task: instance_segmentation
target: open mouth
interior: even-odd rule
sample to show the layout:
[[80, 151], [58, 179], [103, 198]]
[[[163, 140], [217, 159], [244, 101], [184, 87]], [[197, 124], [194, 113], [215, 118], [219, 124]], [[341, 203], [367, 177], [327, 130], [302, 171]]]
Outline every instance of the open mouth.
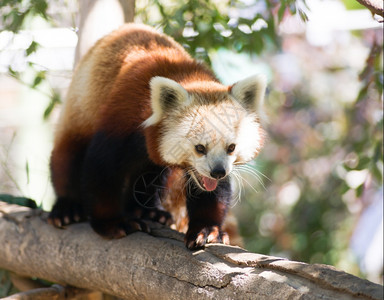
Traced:
[[200, 174], [195, 171], [191, 171], [193, 172], [190, 172], [191, 176], [195, 181], [199, 188], [200, 188], [205, 191], [214, 191], [216, 188], [218, 184], [218, 180], [208, 177], [204, 176]]

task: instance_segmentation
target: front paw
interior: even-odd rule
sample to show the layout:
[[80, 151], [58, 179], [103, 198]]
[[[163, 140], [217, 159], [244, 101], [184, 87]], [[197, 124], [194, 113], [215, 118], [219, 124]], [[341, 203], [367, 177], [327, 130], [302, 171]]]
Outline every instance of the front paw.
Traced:
[[86, 216], [83, 209], [81, 203], [65, 198], [59, 198], [49, 214], [47, 222], [52, 225], [59, 228], [63, 228], [71, 224], [81, 222], [86, 220]]
[[167, 225], [169, 226], [173, 223], [173, 219], [170, 213], [164, 210], [159, 209], [155, 208], [153, 209], [145, 208], [141, 208], [137, 207], [134, 212], [134, 216], [139, 219], [149, 220], [152, 221], [157, 222], [163, 225]]
[[197, 229], [190, 226], [186, 234], [185, 239], [185, 243], [188, 249], [194, 250], [204, 248], [205, 244], [210, 243], [218, 243], [229, 244], [229, 237], [227, 233], [221, 230], [219, 226], [208, 226], [201, 229]]

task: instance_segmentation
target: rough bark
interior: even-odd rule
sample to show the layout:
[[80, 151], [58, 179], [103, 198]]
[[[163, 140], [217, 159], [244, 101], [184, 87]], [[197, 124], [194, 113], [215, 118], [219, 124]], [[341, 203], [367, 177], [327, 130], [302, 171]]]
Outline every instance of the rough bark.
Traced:
[[101, 300], [103, 299], [101, 294], [96, 292], [89, 291], [72, 287], [65, 287], [55, 284], [49, 287], [33, 289], [25, 292], [21, 292], [2, 299], [3, 300], [66, 300], [70, 299], [83, 300]]
[[72, 225], [62, 231], [45, 223], [46, 213], [0, 202], [0, 268], [10, 270], [24, 276], [34, 276], [64, 285], [69, 285], [81, 288], [100, 291], [126, 299], [356, 299], [382, 299], [383, 295], [382, 286], [367, 281], [325, 265], [311, 265], [248, 252], [240, 248], [214, 244], [208, 246], [205, 250], [193, 251], [187, 250], [183, 243], [183, 235], [170, 229], [152, 223], [152, 235], [141, 233], [135, 233], [119, 240], [104, 240], [94, 233], [87, 223]]

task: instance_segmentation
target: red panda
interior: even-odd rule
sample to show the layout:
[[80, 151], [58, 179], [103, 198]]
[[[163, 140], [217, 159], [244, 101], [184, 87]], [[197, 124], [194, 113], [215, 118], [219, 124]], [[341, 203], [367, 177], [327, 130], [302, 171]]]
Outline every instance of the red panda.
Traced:
[[58, 228], [88, 219], [94, 231], [106, 238], [120, 238], [134, 231], [150, 232], [144, 220], [148, 219], [165, 224], [171, 223], [173, 216], [162, 207], [163, 200], [168, 196], [167, 208], [172, 209], [172, 198], [176, 199], [178, 195], [167, 194], [166, 188], [171, 186], [173, 191], [181, 191], [185, 199], [188, 217], [188, 227], [185, 237], [186, 246], [190, 249], [202, 248], [207, 243], [229, 243], [228, 235], [222, 228], [233, 193], [231, 174], [236, 167], [253, 159], [262, 148], [265, 134], [259, 122], [266, 84], [265, 78], [261, 75], [249, 77], [229, 87], [221, 84], [210, 69], [195, 60], [173, 39], [144, 25], [127, 24], [97, 42], [84, 57], [76, 68], [58, 124], [50, 163], [52, 180], [57, 199], [47, 220]]

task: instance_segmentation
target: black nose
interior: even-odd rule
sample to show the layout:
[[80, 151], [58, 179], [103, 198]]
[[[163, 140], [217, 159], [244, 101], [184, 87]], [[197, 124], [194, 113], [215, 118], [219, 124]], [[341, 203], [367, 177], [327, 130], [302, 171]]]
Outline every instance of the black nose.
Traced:
[[210, 173], [210, 176], [213, 178], [217, 179], [221, 179], [221, 178], [225, 177], [226, 173], [226, 170], [221, 166], [217, 166], [219, 167], [215, 167]]

